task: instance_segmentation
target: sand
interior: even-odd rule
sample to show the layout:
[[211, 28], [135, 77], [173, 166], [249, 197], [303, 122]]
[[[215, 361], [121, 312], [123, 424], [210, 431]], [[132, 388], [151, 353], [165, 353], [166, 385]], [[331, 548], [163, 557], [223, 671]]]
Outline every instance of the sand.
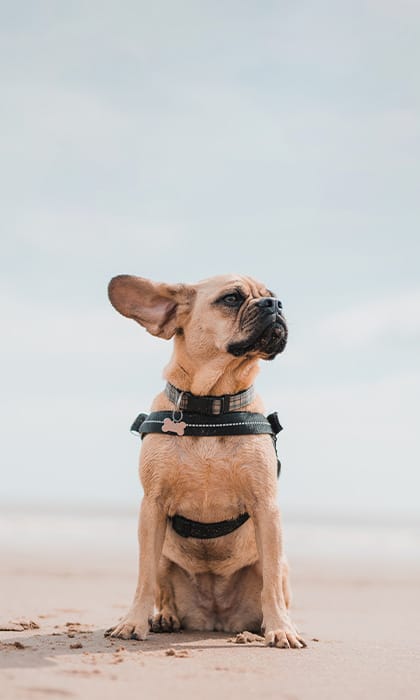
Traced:
[[258, 640], [243, 644], [229, 643], [227, 634], [211, 633], [152, 634], [146, 642], [105, 639], [104, 630], [124, 613], [132, 596], [135, 580], [135, 534], [129, 536], [135, 517], [122, 527], [111, 518], [82, 523], [75, 515], [64, 523], [59, 518], [40, 528], [28, 517], [25, 523], [27, 537], [23, 539], [22, 516], [4, 521], [2, 546], [0, 627], [11, 621], [33, 625], [26, 629], [0, 632], [0, 698], [4, 699], [83, 698], [103, 700], [120, 695], [130, 698], [215, 698], [258, 697], [290, 700], [376, 698], [420, 698], [420, 633], [419, 596], [420, 570], [410, 557], [394, 563], [376, 557], [338, 556], [313, 550], [290, 557], [293, 567], [294, 619], [309, 645], [301, 651], [266, 648]]

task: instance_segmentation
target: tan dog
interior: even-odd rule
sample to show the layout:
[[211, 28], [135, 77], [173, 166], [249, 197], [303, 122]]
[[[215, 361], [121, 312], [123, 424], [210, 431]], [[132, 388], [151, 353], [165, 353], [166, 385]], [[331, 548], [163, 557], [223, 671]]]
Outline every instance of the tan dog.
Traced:
[[[279, 509], [277, 503], [276, 456], [270, 435], [235, 435], [211, 437], [196, 437], [165, 434], [150, 434], [145, 437], [140, 456], [140, 477], [144, 491], [139, 520], [139, 577], [133, 603], [126, 617], [108, 632], [115, 637], [145, 639], [150, 627], [153, 631], [218, 630], [233, 632], [264, 629], [266, 645], [300, 648], [306, 645], [291, 622], [287, 608], [290, 600], [287, 565], [284, 559]], [[232, 275], [211, 278], [194, 285], [167, 285], [124, 274], [112, 279], [108, 289], [111, 303], [122, 314], [137, 321], [152, 334], [167, 339], [174, 337], [174, 352], [165, 372], [165, 378], [178, 389], [199, 396], [234, 394], [250, 387], [258, 371], [258, 359], [270, 359], [283, 350], [288, 337], [280, 303], [264, 285], [248, 277]], [[245, 510], [251, 518], [232, 533], [209, 540], [182, 537], [175, 532], [168, 519], [176, 514], [192, 520], [206, 523], [234, 519]], [[153, 402], [152, 411], [173, 411], [174, 406], [165, 393], [160, 393]], [[262, 402], [258, 396], [244, 410], [253, 412], [263, 412]]]

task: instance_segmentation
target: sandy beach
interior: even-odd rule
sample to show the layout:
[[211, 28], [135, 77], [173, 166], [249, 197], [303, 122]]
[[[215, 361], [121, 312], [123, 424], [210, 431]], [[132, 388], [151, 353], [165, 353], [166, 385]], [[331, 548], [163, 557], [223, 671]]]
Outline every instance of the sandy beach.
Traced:
[[418, 614], [420, 567], [415, 556], [419, 543], [417, 526], [399, 528], [291, 521], [285, 523], [294, 592], [293, 618], [309, 645], [305, 650], [282, 650], [266, 648], [259, 642], [241, 645], [230, 643], [226, 634], [191, 633], [153, 635], [145, 642], [105, 639], [104, 630], [124, 614], [132, 596], [136, 574], [135, 514], [119, 515], [24, 514], [11, 512], [1, 516], [1, 627], [7, 627], [10, 622], [34, 623], [30, 629], [0, 631], [1, 691], [2, 700], [57, 698], [110, 698], [120, 694], [129, 697], [177, 698], [252, 697], [291, 699], [418, 698], [420, 681], [420, 618]]

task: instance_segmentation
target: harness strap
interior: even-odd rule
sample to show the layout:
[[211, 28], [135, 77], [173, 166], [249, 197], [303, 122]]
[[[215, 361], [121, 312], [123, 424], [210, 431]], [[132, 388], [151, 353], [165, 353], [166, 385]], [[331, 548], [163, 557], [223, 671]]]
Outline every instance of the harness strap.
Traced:
[[[183, 435], [187, 436], [206, 437], [222, 435], [273, 434], [277, 434], [282, 428], [278, 420], [277, 414], [272, 414], [267, 419], [263, 414], [247, 412], [232, 412], [227, 415], [215, 416], [210, 416], [189, 412], [182, 412], [182, 421], [185, 425]], [[172, 421], [174, 415], [173, 411], [157, 411], [150, 414], [140, 414], [136, 419], [131, 427], [131, 431], [142, 435], [152, 433], [178, 434], [176, 430], [161, 430], [166, 419], [168, 419], [176, 425], [179, 421]]]
[[250, 518], [249, 514], [245, 512], [233, 519], [210, 523], [199, 522], [190, 520], [182, 516], [177, 514], [168, 518], [172, 526], [176, 533], [183, 537], [191, 537], [201, 539], [211, 539], [226, 535], [234, 531]]
[[[281, 469], [281, 463], [277, 454], [277, 435], [283, 429], [279, 421], [277, 412], [273, 412], [266, 417], [261, 413], [241, 412], [234, 412], [223, 416], [204, 416], [200, 414], [183, 412], [182, 421], [185, 426], [182, 434], [186, 436], [208, 437], [232, 435], [271, 434], [277, 459], [277, 476], [279, 477]], [[172, 418], [174, 414], [170, 411], [160, 411], [149, 414], [141, 413], [137, 416], [130, 429], [133, 434], [138, 435], [143, 439], [146, 434], [154, 433], [176, 435], [176, 431], [161, 430], [165, 421]]]

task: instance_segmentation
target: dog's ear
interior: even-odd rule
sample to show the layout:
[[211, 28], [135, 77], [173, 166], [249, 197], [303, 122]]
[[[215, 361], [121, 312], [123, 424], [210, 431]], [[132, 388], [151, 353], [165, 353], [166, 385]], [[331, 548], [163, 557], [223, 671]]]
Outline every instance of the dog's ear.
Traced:
[[180, 325], [181, 320], [190, 308], [195, 293], [193, 288], [183, 284], [169, 285], [130, 275], [120, 275], [111, 279], [108, 288], [109, 299], [116, 310], [124, 316], [134, 319], [150, 333], [161, 338], [170, 339]]

